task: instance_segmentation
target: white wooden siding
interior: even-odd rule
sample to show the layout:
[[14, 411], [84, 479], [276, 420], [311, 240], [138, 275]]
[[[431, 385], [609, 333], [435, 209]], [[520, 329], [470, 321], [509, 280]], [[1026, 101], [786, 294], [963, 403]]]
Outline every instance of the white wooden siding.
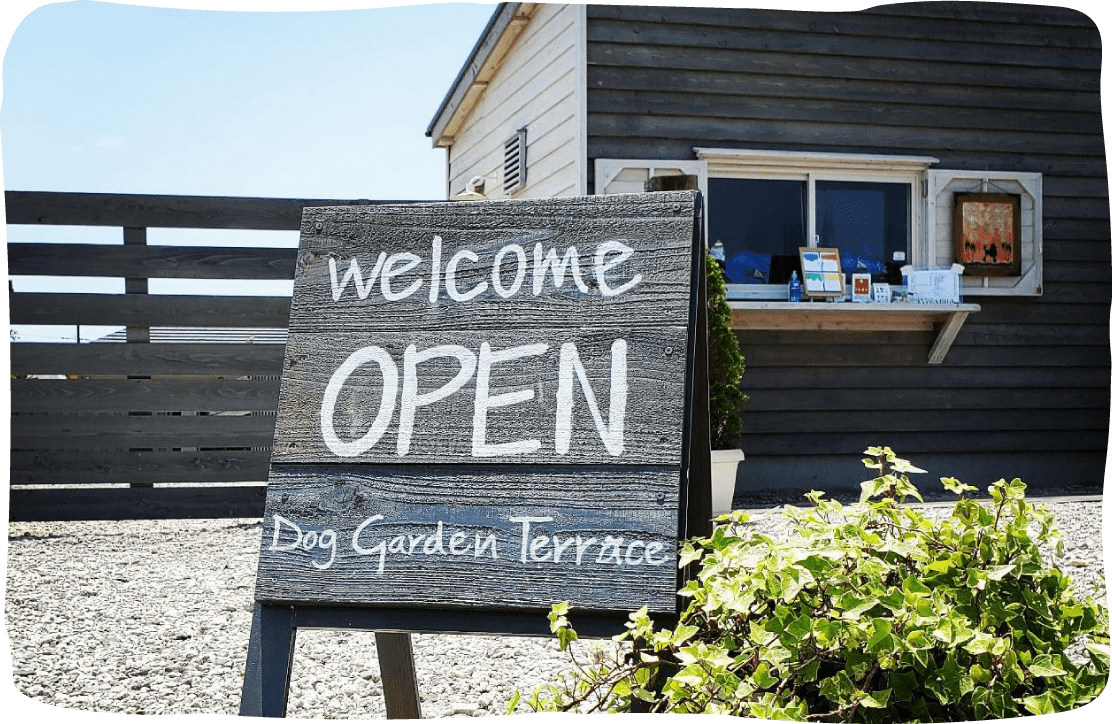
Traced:
[[580, 104], [581, 84], [579, 25], [575, 6], [542, 4], [493, 78], [448, 150], [448, 192], [451, 196], [463, 191], [471, 177], [482, 176], [487, 179], [485, 193], [488, 198], [503, 198], [502, 171], [502, 143], [520, 128], [526, 128], [527, 183], [515, 198], [533, 198], [576, 195], [579, 175], [579, 119], [576, 112]]

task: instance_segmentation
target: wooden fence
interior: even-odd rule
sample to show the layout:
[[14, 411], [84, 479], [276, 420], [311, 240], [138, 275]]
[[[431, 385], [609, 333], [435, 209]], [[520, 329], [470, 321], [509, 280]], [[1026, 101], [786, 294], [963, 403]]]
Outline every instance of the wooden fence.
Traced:
[[[9, 274], [61, 277], [57, 288], [65, 290], [67, 276], [124, 278], [125, 294], [15, 292], [8, 284], [11, 325], [120, 325], [122, 344], [12, 342], [10, 520], [134, 519], [261, 516], [290, 305], [288, 296], [148, 295], [148, 279], [239, 280], [291, 280], [294, 272], [296, 249], [147, 245], [148, 228], [299, 230], [303, 207], [381, 203], [362, 200], [323, 200], [54, 193], [7, 191], [5, 195], [8, 224], [120, 227], [123, 244], [53, 243], [8, 243]], [[154, 328], [190, 329], [190, 334], [168, 335]], [[251, 330], [259, 330], [262, 341], [249, 339]]]

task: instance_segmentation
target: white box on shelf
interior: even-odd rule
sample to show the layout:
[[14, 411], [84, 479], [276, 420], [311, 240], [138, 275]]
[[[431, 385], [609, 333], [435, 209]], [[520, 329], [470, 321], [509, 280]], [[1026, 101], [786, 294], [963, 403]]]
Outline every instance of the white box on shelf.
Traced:
[[960, 303], [960, 276], [963, 270], [962, 265], [954, 264], [949, 269], [913, 270], [907, 275], [908, 281], [908, 297], [910, 302], [921, 304], [955, 304]]

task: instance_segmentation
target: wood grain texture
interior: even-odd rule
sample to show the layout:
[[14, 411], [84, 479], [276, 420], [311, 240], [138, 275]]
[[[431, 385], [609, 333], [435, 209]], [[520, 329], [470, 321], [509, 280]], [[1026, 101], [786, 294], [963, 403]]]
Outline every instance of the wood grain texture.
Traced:
[[[837, 42], [848, 54], [811, 54], [796, 51], [770, 53], [762, 50], [740, 49], [703, 44], [698, 47], [669, 47], [658, 45], [641, 45], [596, 41], [588, 45], [588, 63], [640, 67], [670, 67], [702, 72], [769, 73], [772, 68], [784, 75], [819, 76], [864, 79], [872, 79], [878, 82], [907, 81], [930, 83], [942, 81], [957, 84], [975, 84], [1002, 72], [1000, 68], [981, 64], [939, 60], [929, 63], [910, 58], [894, 58], [850, 55], [847, 48], [856, 47], [857, 39], [843, 38]], [[1013, 88], [1066, 91], [1071, 89], [1084, 92], [1096, 92], [1099, 88], [1099, 71], [1094, 69], [1060, 68], [1053, 66], [1009, 67], [1007, 72]]]
[[[356, 605], [407, 604], [436, 607], [476, 606], [507, 609], [544, 609], [561, 600], [570, 600], [574, 607], [601, 610], [633, 610], [647, 604], [654, 611], [674, 611], [676, 574], [675, 543], [679, 494], [679, 468], [643, 467], [594, 468], [589, 476], [574, 466], [541, 471], [529, 466], [273, 466], [269, 482], [255, 598], [268, 603], [324, 603]], [[305, 543], [310, 529], [318, 542], [326, 529], [335, 532], [335, 552]], [[302, 547], [292, 547], [297, 537], [290, 524], [281, 524], [277, 547], [274, 543], [276, 514], [301, 528]], [[384, 517], [366, 526], [358, 538], [363, 554], [351, 545], [355, 528], [376, 514]], [[524, 523], [510, 520], [515, 517], [552, 518], [531, 523], [523, 553]], [[607, 536], [613, 537], [610, 548], [620, 545], [620, 557], [603, 548]], [[493, 534], [495, 547], [478, 550], [476, 534], [482, 544]], [[553, 540], [567, 543], [556, 563]], [[365, 552], [381, 543], [386, 544], [386, 555]], [[548, 537], [531, 552], [539, 536]], [[411, 542], [407, 536], [426, 536]]]
[[[1029, 496], [1052, 495], [1061, 492], [1060, 481], [1070, 480], [1089, 487], [1091, 493], [1100, 493], [1100, 481], [1089, 478], [1087, 471], [1104, 465], [1104, 454], [1078, 451], [1013, 451], [998, 453], [984, 451], [935, 453], [921, 450], [913, 455], [916, 465], [929, 471], [930, 475], [917, 475], [911, 477], [922, 492], [947, 495], [938, 480], [941, 476], [952, 476], [983, 491], [995, 480], [1023, 477]], [[754, 458], [747, 456], [744, 476], [739, 477], [737, 489], [739, 505], [751, 495], [763, 496], [770, 489], [777, 489], [785, 501], [800, 505], [806, 505], [805, 495], [809, 490], [822, 489], [833, 495], [836, 491], [830, 481], [847, 481], [837, 490], [855, 500], [860, 491], [857, 483], [866, 471], [861, 465], [861, 453], [841, 455], [801, 454], [788, 457], [768, 456]]]
[[[742, 12], [730, 9], [612, 5], [588, 5], [589, 29], [599, 21], [614, 20], [636, 23], [668, 23], [717, 28], [745, 29], [770, 34], [812, 34], [816, 36], [878, 36], [911, 40], [932, 40], [942, 37], [976, 44], [1072, 48], [1098, 48], [1099, 36], [1090, 20], [1076, 11], [1064, 8], [996, 4], [984, 6], [938, 2], [930, 5], [908, 4], [881, 6], [858, 12], [818, 12], [766, 10], [758, 8], [749, 8]], [[1046, 24], [1055, 25], [1054, 33], [1045, 32]]]
[[184, 295], [49, 293], [16, 293], [9, 295], [11, 323], [16, 324], [165, 326], [282, 328], [288, 325], [290, 300], [286, 297], [214, 296]]
[[[353, 460], [364, 462], [472, 462], [477, 371], [455, 394], [415, 410], [411, 444], [404, 458], [397, 455], [405, 348], [411, 344], [418, 352], [442, 344], [459, 345], [479, 357], [484, 342], [497, 352], [535, 343], [546, 347], [543, 353], [501, 363], [491, 367], [489, 389], [492, 396], [524, 391], [532, 397], [515, 404], [490, 408], [486, 415], [486, 443], [497, 444], [536, 439], [542, 444], [534, 453], [497, 458], [499, 462], [555, 462], [589, 464], [678, 464], [681, 448], [687, 335], [683, 327], [652, 330], [598, 330], [537, 329], [526, 332], [395, 332], [370, 335], [298, 334], [289, 339], [273, 460], [285, 463], [345, 462], [326, 447], [321, 430], [322, 399], [333, 375], [351, 354], [370, 344], [388, 353], [400, 377], [390, 422], [379, 442]], [[614, 340], [626, 341], [627, 388], [624, 419], [624, 449], [619, 457], [612, 456], [602, 442], [578, 377], [573, 381], [571, 443], [565, 456], [554, 451], [561, 346], [572, 343], [588, 377], [604, 425], [610, 426], [610, 382]], [[356, 440], [366, 434], [383, 407], [383, 374], [373, 361], [356, 369], [345, 381], [331, 420], [340, 441]], [[450, 383], [462, 369], [456, 357], [440, 357], [416, 366], [418, 394], [427, 394]]]
[[[867, 93], [854, 93], [852, 88], [845, 88], [846, 93], [837, 100], [810, 98], [808, 102], [785, 106], [785, 84], [781, 78], [780, 83], [766, 82], [770, 86], [779, 88], [781, 97], [755, 98], [747, 93], [734, 95], [723, 93], [666, 93], [648, 94], [635, 90], [599, 90], [592, 95], [592, 109], [602, 113], [637, 113], [645, 115], [682, 117], [693, 113], [710, 118], [734, 118], [743, 117], [760, 120], [841, 123], [859, 123], [861, 119], [861, 102], [856, 96], [867, 96]], [[1025, 107], [1020, 111], [1009, 113], [986, 113], [984, 107], [966, 107], [954, 105], [943, 109], [933, 109], [938, 115], [934, 125], [946, 128], [977, 129], [993, 131], [1028, 131], [1034, 123], [1047, 125], [1069, 123], [1073, 132], [1100, 133], [1100, 126], [1089, 121], [1074, 122], [1075, 114], [1055, 109], [1041, 112]], [[923, 106], [894, 102], [897, 98], [888, 96], [883, 99], [889, 104], [880, 120], [885, 126], [917, 127], [923, 122]]]
[[[867, 79], [812, 76], [790, 78], [771, 69], [767, 72], [751, 72], [744, 74], [744, 85], [739, 87], [738, 76], [664, 67], [648, 67], [590, 66], [587, 71], [590, 85], [608, 95], [610, 91], [636, 91], [648, 88], [669, 96], [682, 97], [685, 87], [690, 93], [727, 97], [751, 94], [759, 98], [809, 100], [835, 99], [860, 103], [882, 103], [886, 106], [927, 106], [936, 111], [971, 109], [996, 109], [1013, 111], [1020, 119], [1029, 114], [1036, 116], [1052, 114], [1062, 119], [1081, 120], [1076, 130], [1091, 130], [1096, 127], [1091, 119], [1083, 115], [1097, 104], [1096, 93], [1078, 93], [1067, 91], [1046, 91], [1035, 94], [1020, 89], [998, 88], [986, 96], [983, 88], [935, 84], [878, 84]], [[980, 119], [977, 124], [1013, 124], [1019, 121]]]
[[987, 409], [990, 404], [997, 410], [1064, 409], [1109, 409], [1109, 390], [1101, 394], [1085, 388], [1051, 387], [1028, 387], [994, 390], [981, 387], [944, 389], [924, 387], [891, 389], [885, 384], [885, 394], [876, 396], [874, 388], [866, 385], [859, 387], [815, 387], [809, 390], [768, 388], [762, 385], [768, 382], [754, 373], [755, 380], [747, 380], [747, 390], [760, 390], [760, 394], [752, 394], [746, 408], [747, 415], [763, 412], [795, 410], [879, 411], [934, 410], [942, 409], [968, 411]]
[[22, 343], [10, 345], [11, 373], [16, 374], [63, 374], [109, 376], [146, 375], [171, 375], [191, 377], [276, 375], [281, 374], [284, 350], [283, 345], [249, 344], [197, 344], [175, 343], [142, 345], [124, 344], [83, 344]]
[[[960, 63], [998, 66], [1010, 66], [1009, 70], [1022, 72], [1024, 67], [1057, 66], [1081, 70], [1100, 70], [1088, 47], [1077, 48], [981, 42], [970, 43], [968, 38], [934, 37], [930, 43], [910, 42], [898, 32], [858, 36], [849, 45], [841, 32], [817, 32], [811, 27], [809, 32], [753, 32], [752, 28], [739, 28], [724, 24], [715, 28], [717, 42], [724, 48], [772, 53], [795, 53], [826, 57], [846, 55], [860, 57], [886, 58], [896, 61], [912, 59], [924, 63]], [[706, 36], [706, 15], [701, 25], [673, 21], [666, 25], [655, 22], [594, 22], [589, 25], [589, 37], [592, 41], [653, 46], [696, 48], [703, 47]], [[853, 24], [851, 16], [845, 16], [848, 23]], [[873, 28], [879, 28], [881, 24], [873, 22]]]
[[[1026, 477], [1054, 466], [1038, 466], [1037, 458], [1058, 454], [1085, 456], [1084, 477], [1102, 480], [1107, 449], [1108, 187], [1098, 85], [1100, 34], [1089, 18], [1070, 9], [960, 2], [887, 5], [861, 12], [784, 12], [693, 7], [588, 6], [588, 175], [593, 158], [690, 159], [692, 146], [925, 155], [939, 158], [938, 168], [1026, 170], [1043, 173], [1045, 293], [1039, 300], [984, 299], [981, 312], [970, 316], [944, 363], [934, 370], [925, 366], [929, 342], [914, 334], [877, 334], [869, 338], [842, 331], [845, 342], [800, 332], [739, 333], [748, 371], [743, 379], [751, 398], [745, 417], [746, 468], [759, 468], [757, 488], [781, 484], [777, 469], [799, 471], [797, 456], [816, 460], [807, 464], [807, 486], [855, 485], [860, 467], [829, 472], [820, 457], [845, 451], [856, 458], [863, 445], [889, 444], [902, 453], [946, 456], [956, 449], [983, 456], [1009, 451], [1024, 456], [1020, 467], [1000, 466], [995, 474]], [[977, 410], [993, 410], [1004, 421], [1014, 416], [1042, 429], [994, 431]], [[782, 412], [814, 413], [813, 423], [780, 416]], [[1002, 453], [977, 469], [983, 472], [1009, 454]], [[854, 119], [848, 106], [856, 105], [869, 111]], [[939, 422], [955, 433], [932, 429]]]
[[293, 279], [296, 251], [292, 249], [267, 248], [155, 246], [137, 247], [110, 245], [35, 243], [16, 243], [7, 246], [10, 275], [92, 276], [140, 278], [241, 279], [284, 280]]
[[[384, 201], [315, 199], [295, 199], [90, 193], [72, 193], [5, 191], [6, 218], [9, 224], [186, 228], [209, 229], [299, 230], [303, 209], [307, 206], [337, 206], [378, 204]], [[399, 200], [390, 203], [406, 203]]]
[[[613, 204], [598, 197], [549, 199], [525, 206], [515, 201], [343, 209], [310, 209], [306, 211], [290, 320], [290, 331], [371, 331], [413, 329], [529, 328], [573, 324], [596, 327], [607, 325], [658, 327], [686, 324], [691, 270], [692, 207], [691, 194], [639, 194]], [[389, 292], [396, 295], [416, 284], [416, 292], [392, 301], [381, 281], [362, 298], [351, 281], [335, 299], [332, 273], [341, 284], [354, 257], [364, 278], [368, 278], [382, 254], [414, 253], [421, 263], [390, 280]], [[538, 244], [542, 260], [552, 251], [562, 260], [572, 246], [582, 285], [573, 280], [570, 257], [561, 286], [557, 287], [551, 270], [536, 278]], [[633, 249], [633, 254], [600, 277], [596, 270], [598, 246], [615, 240]], [[447, 292], [447, 270], [452, 257], [464, 249], [475, 255], [456, 264], [457, 291], [460, 296], [478, 295], [460, 302]], [[631, 290], [609, 297], [602, 293], [603, 282], [614, 290], [633, 283]], [[440, 267], [434, 265], [433, 239], [441, 238]], [[516, 251], [498, 258], [499, 251], [512, 244], [521, 248], [524, 264]], [[508, 295], [520, 274], [520, 288]]]
[[[685, 423], [696, 233], [694, 191], [609, 197], [305, 211], [267, 501], [255, 599], [264, 603], [523, 610], [544, 610], [562, 599], [587, 610], [612, 611], [648, 606], [672, 614], [676, 608], [676, 546], [681, 527], [682, 469], [690, 426]], [[532, 273], [550, 249], [581, 271], [577, 282], [569, 266], [559, 287], [552, 272]], [[464, 250], [458, 289], [483, 288], [469, 299], [447, 283], [450, 259]], [[382, 281], [393, 254], [421, 260], [409, 271]], [[625, 256], [606, 266], [607, 245]], [[364, 281], [377, 264], [377, 286]], [[362, 279], [355, 281], [351, 259], [357, 260]]]
[[[102, 451], [85, 449], [68, 451], [46, 450], [23, 452], [16, 450], [11, 452], [10, 462], [11, 484], [16, 485], [35, 485], [190, 482], [202, 483], [247, 482], [265, 483], [268, 474], [270, 454], [268, 447], [252, 450], [128, 450]], [[255, 515], [262, 515], [261, 499]], [[237, 441], [225, 439], [227, 445]]]
[[277, 407], [279, 384], [277, 380], [95, 380], [18, 379], [11, 381], [11, 412], [154, 411], [274, 411]]
[[[1001, 450], [1020, 451], [1024, 453], [1086, 452], [1103, 450], [1107, 444], [1107, 431], [1047, 430], [1033, 431], [1023, 434], [1015, 431], [943, 432], [922, 430], [913, 432], [893, 432], [876, 427], [870, 428], [859, 424], [845, 431], [786, 435], [778, 433], [764, 434], [746, 429], [746, 462], [772, 456], [814, 456], [829, 455], [831, 450], [854, 452], [860, 460], [860, 452], [873, 445], [887, 445], [914, 463], [920, 455], [934, 453], [940, 450], [956, 454], [974, 454]], [[857, 472], [851, 479], [824, 478], [823, 485], [833, 487], [855, 485], [863, 479], [863, 472]], [[1078, 480], [1087, 482], [1103, 478], [1087, 474]], [[1021, 470], [1013, 468], [1012, 477], [1028, 477]], [[948, 475], [949, 470], [939, 469], [939, 474]], [[995, 474], [994, 480], [1002, 476], [1002, 471]]]
[[265, 485], [249, 486], [211, 486], [204, 488], [77, 488], [55, 489], [13, 489], [10, 493], [10, 521], [131, 520], [227, 518], [258, 518], [263, 508]]
[[[914, 416], [907, 415], [905, 411], [877, 410], [868, 414], [869, 423], [858, 423], [863, 427], [867, 424], [870, 429], [887, 433], [906, 433], [925, 429], [942, 434], [949, 432], [965, 432], [974, 437], [985, 431], [1018, 431], [1051, 429], [1060, 431], [1081, 430], [1091, 428], [1093, 416], [1091, 408], [1086, 415], [1075, 409], [1062, 409], [1048, 410], [1037, 416], [1013, 414], [1007, 410], [995, 409], [975, 410], [918, 410]], [[837, 428], [837, 421], [846, 417], [845, 411], [806, 411], [750, 412], [746, 417], [746, 434], [782, 433], [787, 434], [821, 433]]]
[[232, 446], [236, 447], [267, 446], [272, 442], [275, 417], [268, 415], [159, 415], [91, 414], [74, 415], [52, 414], [13, 417], [11, 444], [13, 449], [36, 450], [66, 450], [85, 449], [215, 447]]

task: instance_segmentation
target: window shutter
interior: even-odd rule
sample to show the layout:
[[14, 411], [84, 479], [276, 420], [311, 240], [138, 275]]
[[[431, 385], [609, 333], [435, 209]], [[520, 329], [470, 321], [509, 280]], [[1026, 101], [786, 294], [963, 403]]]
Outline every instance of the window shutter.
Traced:
[[523, 188], [526, 182], [526, 129], [521, 128], [513, 136], [504, 143], [503, 184], [503, 190], [507, 195], [511, 195]]
[[666, 175], [693, 175], [698, 177], [698, 188], [706, 190], [706, 165], [704, 161], [672, 160], [602, 159], [595, 159], [594, 194], [641, 193], [646, 190], [645, 185], [650, 178]]

